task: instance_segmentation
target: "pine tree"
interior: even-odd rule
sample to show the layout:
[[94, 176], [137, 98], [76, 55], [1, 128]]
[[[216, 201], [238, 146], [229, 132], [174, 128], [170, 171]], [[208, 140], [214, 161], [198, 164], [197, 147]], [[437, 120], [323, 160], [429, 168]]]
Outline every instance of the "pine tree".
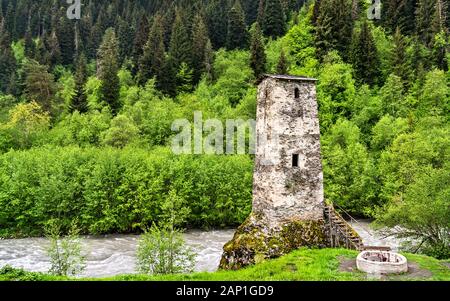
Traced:
[[258, 80], [266, 71], [266, 57], [265, 50], [263, 42], [262, 32], [259, 23], [256, 22], [252, 33], [251, 40], [251, 48], [250, 46], [251, 56], [250, 65], [253, 70], [255, 76]]
[[27, 31], [25, 34], [24, 39], [25, 55], [30, 58], [32, 58], [34, 57], [35, 45], [30, 32], [31, 31]]
[[418, 0], [417, 5], [416, 15], [416, 19], [417, 33], [421, 40], [427, 47], [431, 47], [432, 42], [434, 37], [433, 30], [433, 14], [435, 5], [436, 0]]
[[131, 56], [133, 49], [134, 32], [130, 24], [121, 18], [119, 18], [118, 22], [117, 39], [118, 37], [119, 47], [119, 52], [120, 62], [123, 63], [123, 61], [127, 58], [131, 57]]
[[139, 65], [139, 60], [143, 53], [144, 49], [144, 47], [148, 39], [149, 35], [150, 27], [148, 19], [146, 15], [143, 15], [141, 19], [137, 28], [135, 37], [133, 45], [132, 57], [133, 67], [133, 74], [136, 75], [138, 71]]
[[213, 50], [211, 41], [208, 39], [205, 49], [203, 64], [207, 81], [210, 82], [213, 80], [214, 74], [213, 66], [214, 62], [214, 52]]
[[64, 17], [58, 27], [57, 35], [59, 43], [61, 54], [61, 63], [64, 65], [69, 65], [73, 63], [75, 55], [75, 37], [74, 26], [72, 21]]
[[208, 43], [208, 32], [202, 16], [199, 14], [197, 14], [194, 21], [193, 28], [193, 50], [194, 48], [192, 59], [193, 57], [193, 65], [194, 71], [193, 78], [194, 84], [198, 83], [202, 75], [205, 71], [205, 67], [204, 63], [207, 43]]
[[28, 102], [35, 101], [40, 105], [42, 109], [48, 112], [51, 112], [55, 94], [56, 92], [56, 86], [53, 75], [47, 71], [48, 66], [41, 65], [37, 62], [33, 60], [28, 60], [24, 67], [25, 81], [25, 86], [24, 95]]
[[82, 52], [77, 59], [76, 65], [75, 80], [75, 93], [71, 100], [70, 109], [71, 112], [77, 111], [81, 113], [87, 112], [88, 108], [87, 98], [84, 89], [87, 79], [87, 61], [86, 57]]
[[102, 81], [100, 92], [105, 102], [109, 105], [113, 114], [117, 114], [121, 106], [119, 98], [120, 84], [118, 74], [119, 69], [118, 60], [118, 42], [114, 30], [110, 27], [105, 33], [102, 43], [99, 48], [97, 56], [98, 57], [97, 64], [97, 77]]
[[284, 49], [282, 49], [280, 55], [277, 66], [277, 73], [280, 74], [287, 74], [288, 72], [288, 64]]
[[51, 34], [47, 35], [45, 41], [44, 40], [45, 46], [46, 50], [47, 49], [48, 53], [50, 66], [54, 66], [60, 64], [62, 60], [61, 57], [61, 53], [60, 44], [57, 37], [56, 32], [52, 32]]
[[348, 57], [351, 40], [353, 26], [353, 22], [351, 14], [351, 2], [347, 0], [321, 0], [320, 11], [317, 21], [316, 32], [316, 45], [318, 58], [321, 58], [331, 50], [338, 50], [341, 56], [345, 59]]
[[280, 0], [266, 0], [266, 5], [265, 9], [263, 27], [265, 35], [270, 36], [275, 38], [283, 35], [285, 31], [285, 19], [282, 5]]
[[222, 47], [226, 46], [227, 38], [228, 24], [229, 0], [212, 0], [206, 9], [207, 13], [207, 19], [208, 27], [213, 48], [218, 49]]
[[259, 0], [258, 13], [257, 17], [257, 21], [259, 24], [263, 24], [264, 20], [265, 10], [265, 0]]
[[415, 27], [415, 20], [416, 0], [389, 0], [383, 3], [383, 11], [382, 15], [383, 23], [391, 32], [395, 32], [396, 28], [399, 27], [402, 32], [406, 34], [413, 34]]
[[361, 83], [365, 83], [371, 86], [377, 84], [380, 74], [380, 61], [374, 38], [371, 32], [368, 22], [364, 21], [359, 32], [360, 33], [355, 34], [354, 37], [352, 53], [352, 61], [354, 69], [356, 79]]
[[405, 39], [402, 34], [398, 26], [393, 37], [394, 47], [392, 54], [391, 63], [392, 69], [392, 73], [406, 81], [409, 77], [409, 69], [406, 52], [407, 45]]
[[11, 76], [15, 73], [16, 69], [16, 62], [11, 46], [11, 41], [9, 33], [4, 29], [0, 29], [0, 88], [0, 92], [6, 92], [10, 84]]
[[227, 47], [229, 50], [246, 48], [248, 44], [248, 34], [245, 21], [245, 16], [243, 11], [239, 0], [236, 0], [235, 4], [234, 4], [229, 13], [228, 29], [227, 42]]
[[177, 92], [177, 69], [175, 66], [173, 59], [169, 56], [165, 63], [163, 71], [163, 76], [162, 76], [160, 85], [161, 87], [161, 91], [165, 94], [171, 97], [175, 97]]
[[162, 25], [162, 18], [160, 15], [156, 15], [150, 33], [149, 38], [144, 48], [144, 52], [142, 56], [139, 61], [139, 70], [137, 80], [139, 84], [144, 85], [147, 81], [153, 77], [156, 77], [157, 87], [159, 87], [165, 62], [165, 56], [164, 41]]
[[192, 62], [192, 43], [189, 32], [184, 23], [182, 16], [181, 11], [177, 10], [175, 20], [173, 25], [169, 51], [169, 55], [171, 58], [175, 68], [178, 72], [183, 62], [191, 66]]

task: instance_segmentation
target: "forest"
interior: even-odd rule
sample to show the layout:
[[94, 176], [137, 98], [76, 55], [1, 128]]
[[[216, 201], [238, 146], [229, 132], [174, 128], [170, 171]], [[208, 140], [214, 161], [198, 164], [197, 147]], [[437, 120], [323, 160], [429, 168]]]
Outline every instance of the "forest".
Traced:
[[449, 45], [450, 5], [444, 0], [383, 0], [379, 19], [367, 18], [371, 3], [360, 0], [134, 0], [82, 1], [81, 18], [72, 20], [65, 16], [69, 5], [59, 0], [0, 0], [0, 237], [42, 236], [44, 227], [57, 218], [67, 230], [76, 219], [83, 234], [136, 233], [161, 217], [161, 206], [169, 195], [176, 195], [190, 211], [183, 227], [222, 228], [238, 226], [251, 211], [253, 160], [252, 155], [174, 155], [170, 150], [173, 120], [182, 118], [193, 120], [193, 111], [201, 111], [205, 119], [255, 119], [257, 81], [266, 73], [299, 75], [317, 78], [326, 199], [355, 216], [375, 219], [378, 227], [401, 228], [395, 235], [413, 239], [412, 250], [439, 258], [450, 258], [450, 206]]

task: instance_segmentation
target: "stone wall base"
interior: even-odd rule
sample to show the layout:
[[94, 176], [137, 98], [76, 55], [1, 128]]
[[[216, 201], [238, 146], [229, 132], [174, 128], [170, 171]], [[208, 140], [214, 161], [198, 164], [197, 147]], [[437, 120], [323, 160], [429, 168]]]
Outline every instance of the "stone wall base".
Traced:
[[267, 259], [276, 258], [284, 255], [301, 247], [316, 247], [320, 248], [329, 247], [329, 240], [327, 237], [325, 223], [323, 220], [313, 221], [297, 220], [281, 222], [277, 227], [269, 229], [263, 219], [253, 212], [248, 219], [238, 228], [232, 240], [224, 246], [224, 252], [220, 264], [220, 269], [229, 270], [236, 270], [246, 266], [259, 263]]

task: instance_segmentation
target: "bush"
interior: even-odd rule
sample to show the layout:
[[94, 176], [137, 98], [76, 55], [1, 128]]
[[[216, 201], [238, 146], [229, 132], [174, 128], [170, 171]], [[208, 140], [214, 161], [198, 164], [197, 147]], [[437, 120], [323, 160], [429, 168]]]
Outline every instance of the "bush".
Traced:
[[176, 226], [182, 224], [190, 211], [184, 204], [183, 200], [177, 196], [175, 192], [171, 191], [162, 206], [162, 213], [159, 219], [159, 225], [153, 224], [151, 228], [142, 235], [139, 241], [137, 256], [139, 272], [149, 274], [168, 274], [189, 273], [193, 272], [195, 261], [195, 255], [190, 248], [185, 245], [182, 231], [176, 228]]
[[47, 250], [47, 253], [50, 259], [51, 266], [49, 273], [56, 276], [74, 276], [82, 272], [85, 268], [85, 258], [82, 254], [82, 247], [80, 239], [78, 235], [79, 231], [77, 228], [75, 223], [73, 223], [68, 235], [64, 237], [61, 236], [61, 229], [56, 220], [51, 220], [48, 224], [46, 230], [46, 235], [50, 242], [50, 245]]
[[221, 227], [238, 225], [246, 218], [251, 209], [252, 185], [252, 160], [247, 156], [177, 156], [172, 154], [169, 149], [161, 148], [149, 152], [144, 150], [130, 147], [124, 149], [102, 148], [59, 147], [55, 148], [42, 147], [26, 151], [12, 151], [0, 156], [0, 236], [43, 235], [42, 230], [48, 221], [60, 217], [62, 230], [67, 231], [74, 219], [78, 218], [81, 233], [98, 234], [115, 232], [126, 233], [143, 229], [157, 221], [161, 210], [162, 203], [172, 189], [182, 199], [191, 212], [187, 218], [187, 224], [194, 227]]

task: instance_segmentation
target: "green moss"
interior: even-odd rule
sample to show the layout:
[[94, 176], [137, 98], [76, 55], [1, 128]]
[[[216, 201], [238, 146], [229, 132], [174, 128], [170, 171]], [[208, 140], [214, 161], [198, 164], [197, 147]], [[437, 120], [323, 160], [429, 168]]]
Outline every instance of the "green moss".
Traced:
[[246, 266], [261, 262], [267, 259], [276, 258], [289, 253], [292, 251], [301, 247], [327, 247], [327, 242], [324, 229], [324, 223], [320, 221], [296, 221], [288, 222], [281, 226], [281, 229], [275, 230], [269, 230], [264, 228], [264, 223], [260, 223], [260, 219], [257, 215], [252, 215], [239, 227], [233, 239], [224, 246], [224, 253], [220, 265], [220, 269], [231, 270], [236, 270]]

